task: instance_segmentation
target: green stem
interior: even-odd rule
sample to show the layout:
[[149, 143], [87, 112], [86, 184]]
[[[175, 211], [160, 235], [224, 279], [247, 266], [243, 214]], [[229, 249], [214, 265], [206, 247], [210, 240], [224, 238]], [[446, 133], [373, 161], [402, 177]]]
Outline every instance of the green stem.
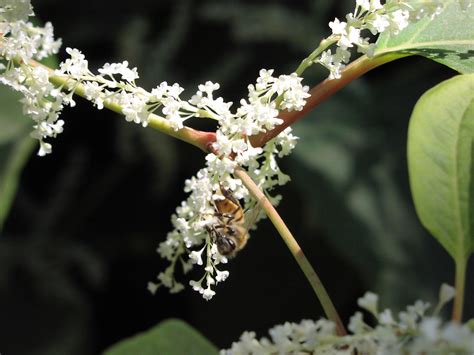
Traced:
[[250, 192], [256, 199], [274, 225], [302, 270], [320, 302], [325, 313], [328, 318], [336, 324], [336, 331], [338, 335], [343, 336], [347, 334], [342, 322], [329, 296], [320, 279], [306, 257], [292, 234], [274, 207], [246, 172], [238, 166], [234, 173], [237, 177], [241, 179], [243, 183]]
[[456, 294], [455, 294], [453, 310], [452, 315], [452, 321], [460, 323], [462, 320], [463, 306], [464, 302], [465, 284], [467, 261], [466, 257], [462, 256], [462, 257], [455, 260], [455, 284]]
[[[302, 60], [300, 64], [295, 71], [298, 76], [302, 76], [303, 72], [309, 67], [313, 64], [315, 59], [320, 56], [321, 53], [337, 41], [334, 37], [328, 37], [330, 38], [323, 39], [320, 44], [309, 56]], [[276, 98], [275, 103], [277, 108], [279, 108], [281, 103], [283, 100], [283, 94], [282, 94]]]
[[313, 64], [313, 61], [325, 50], [330, 46], [338, 41], [332, 37], [328, 37], [330, 38], [323, 39], [320, 43], [320, 44], [308, 57], [303, 60], [295, 71], [295, 73], [299, 76], [301, 76], [306, 69]]
[[[215, 133], [196, 130], [188, 127], [185, 127], [176, 131], [170, 124], [168, 120], [151, 113], [149, 117], [149, 121], [148, 126], [166, 134], [191, 144], [208, 153], [209, 144], [215, 141]], [[27, 64], [32, 67], [41, 67], [49, 72], [49, 78], [51, 83], [58, 87], [69, 87], [66, 85], [71, 83], [72, 79], [54, 74], [54, 70], [36, 61], [32, 60]], [[104, 107], [119, 114], [123, 114], [121, 106], [115, 103], [112, 103], [106, 100], [104, 103]], [[78, 82], [75, 86], [74, 94], [86, 98], [84, 86]]]

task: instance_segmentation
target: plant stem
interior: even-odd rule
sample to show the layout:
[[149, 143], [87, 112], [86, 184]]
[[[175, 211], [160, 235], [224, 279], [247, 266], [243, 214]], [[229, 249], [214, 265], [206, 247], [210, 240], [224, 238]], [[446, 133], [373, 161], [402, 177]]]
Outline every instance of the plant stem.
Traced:
[[238, 167], [234, 173], [237, 177], [241, 179], [243, 183], [254, 197], [257, 199], [258, 203], [263, 209], [272, 222], [299, 265], [317, 296], [327, 317], [336, 324], [336, 331], [339, 336], [343, 336], [347, 334], [342, 322], [329, 296], [320, 279], [304, 254], [301, 248], [284, 222], [274, 207], [246, 172], [242, 168]]
[[314, 60], [326, 49], [337, 41], [337, 39], [332, 37], [331, 38], [327, 38], [322, 40], [319, 45], [308, 57], [303, 60], [295, 71], [295, 73], [299, 76], [301, 76], [304, 71], [310, 66], [312, 65]]
[[462, 320], [463, 306], [464, 302], [465, 282], [466, 270], [467, 264], [467, 260], [464, 255], [456, 260], [455, 261], [455, 286], [456, 292], [454, 300], [454, 304], [452, 314], [452, 321], [460, 323]]
[[[382, 53], [373, 58], [363, 56], [348, 65], [343, 71], [340, 79], [325, 80], [310, 90], [311, 95], [302, 111], [294, 111], [290, 112], [286, 111], [281, 112], [280, 117], [285, 122], [274, 129], [249, 138], [253, 147], [262, 146], [326, 99], [344, 87], [349, 83], [365, 73], [383, 64], [409, 55], [410, 54], [390, 53]], [[188, 127], [185, 127], [177, 131], [173, 129], [167, 120], [154, 114], [150, 114], [149, 119], [149, 126], [161, 132], [169, 135], [191, 144], [206, 152], [209, 152], [209, 145], [216, 140], [215, 133], [196, 130]], [[326, 39], [321, 42], [319, 47], [304, 60], [297, 69], [298, 72], [302, 73], [320, 53], [334, 42], [334, 40]], [[49, 72], [50, 76], [50, 80], [54, 85], [63, 86], [72, 80], [65, 77], [54, 75], [54, 70], [34, 60], [30, 60], [28, 64], [33, 67], [41, 66]], [[122, 115], [122, 108], [118, 105], [105, 101], [103, 106]], [[74, 93], [86, 99], [84, 89], [82, 84], [77, 84]], [[18, 59], [14, 62], [21, 63]]]
[[[215, 141], [215, 133], [196, 130], [188, 127], [185, 127], [176, 131], [170, 124], [168, 120], [151, 113], [149, 117], [148, 126], [166, 134], [191, 144], [208, 153], [208, 147], [211, 142]], [[72, 79], [54, 74], [54, 70], [34, 60], [30, 60], [28, 64], [32, 67], [41, 67], [49, 72], [49, 78], [51, 83], [58, 87], [65, 87], [72, 82]], [[121, 105], [109, 102], [105, 99], [104, 103], [104, 107], [119, 114], [123, 114]], [[74, 93], [81, 97], [86, 98], [84, 86], [80, 83], [75, 85]]]
[[307, 102], [302, 111], [282, 111], [279, 116], [283, 121], [283, 124], [276, 126], [273, 130], [267, 131], [255, 136], [249, 137], [253, 147], [260, 147], [273, 138], [286, 128], [291, 125], [325, 100], [357, 78], [371, 70], [381, 65], [403, 57], [409, 56], [411, 54], [389, 53], [383, 53], [372, 58], [369, 58], [365, 55], [359, 58], [350, 64], [343, 70], [339, 79], [327, 79], [318, 84], [309, 91], [310, 96], [307, 100]]

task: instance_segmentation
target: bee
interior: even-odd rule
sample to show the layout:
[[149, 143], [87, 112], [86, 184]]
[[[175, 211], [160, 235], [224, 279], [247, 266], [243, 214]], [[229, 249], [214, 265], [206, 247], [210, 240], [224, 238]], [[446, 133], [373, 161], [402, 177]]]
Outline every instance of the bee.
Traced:
[[215, 215], [219, 222], [207, 228], [216, 245], [218, 250], [221, 255], [229, 257], [234, 257], [236, 253], [245, 247], [248, 239], [248, 228], [245, 224], [245, 213], [239, 202], [228, 189], [221, 185], [220, 186], [220, 191], [224, 199], [218, 199], [213, 202], [216, 210]]

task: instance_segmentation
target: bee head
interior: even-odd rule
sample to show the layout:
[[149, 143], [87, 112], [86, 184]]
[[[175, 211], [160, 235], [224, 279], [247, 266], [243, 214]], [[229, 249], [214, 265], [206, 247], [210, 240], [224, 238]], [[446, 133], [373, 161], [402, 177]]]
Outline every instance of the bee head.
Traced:
[[226, 256], [231, 254], [235, 251], [236, 247], [234, 240], [228, 237], [224, 236], [219, 236], [216, 240], [217, 248], [220, 254]]

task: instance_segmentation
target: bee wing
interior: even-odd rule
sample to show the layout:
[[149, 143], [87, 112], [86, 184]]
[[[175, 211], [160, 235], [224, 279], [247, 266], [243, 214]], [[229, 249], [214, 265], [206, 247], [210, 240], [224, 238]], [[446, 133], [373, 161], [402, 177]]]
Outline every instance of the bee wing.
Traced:
[[260, 214], [260, 213], [262, 210], [262, 208], [260, 204], [257, 204], [257, 205], [246, 212], [246, 224], [245, 229], [246, 227], [246, 232], [248, 235], [249, 230], [252, 228]]

